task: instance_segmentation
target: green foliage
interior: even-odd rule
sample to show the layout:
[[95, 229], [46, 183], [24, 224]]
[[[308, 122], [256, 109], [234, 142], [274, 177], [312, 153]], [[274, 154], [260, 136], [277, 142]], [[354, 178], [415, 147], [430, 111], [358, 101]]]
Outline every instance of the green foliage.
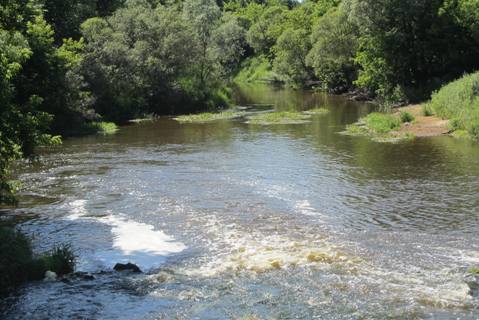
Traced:
[[414, 121], [415, 119], [415, 117], [410, 113], [409, 112], [401, 111], [399, 115], [400, 119], [402, 123], [410, 123]]
[[311, 79], [311, 71], [306, 62], [306, 57], [310, 49], [310, 44], [308, 40], [308, 34], [306, 30], [296, 29], [286, 29], [278, 39], [273, 51], [275, 55], [273, 66], [274, 71], [282, 77], [283, 81], [299, 85], [304, 84], [307, 80]]
[[443, 87], [437, 92], [432, 95], [430, 105], [437, 115], [447, 119], [451, 119], [451, 125], [454, 130], [465, 130], [475, 139], [479, 139], [479, 72], [463, 76], [461, 79], [454, 81]]
[[85, 37], [85, 50], [83, 64], [83, 72], [89, 84], [96, 101], [96, 111], [107, 119], [121, 122], [148, 113], [164, 114], [179, 113], [208, 108], [212, 102], [223, 101], [217, 95], [224, 82], [242, 56], [242, 43], [245, 33], [234, 17], [221, 19], [221, 13], [213, 0], [185, 1], [181, 11], [173, 7], [158, 6], [154, 7], [145, 2], [133, 2], [115, 12], [111, 17], [90, 19], [83, 24], [82, 31]]
[[287, 6], [277, 5], [271, 6], [261, 7], [262, 13], [254, 23], [250, 27], [247, 33], [247, 40], [249, 45], [254, 49], [256, 53], [270, 56], [270, 51], [283, 31], [285, 18], [284, 14], [287, 9]]
[[463, 15], [464, 8], [473, 9], [473, 6], [466, 5], [467, 0], [453, 1], [442, 0], [428, 1], [407, 0], [403, 1], [393, 0], [352, 0], [352, 11], [351, 17], [360, 28], [360, 47], [355, 61], [361, 66], [357, 84], [368, 88], [380, 96], [387, 98], [392, 95], [395, 90], [401, 90], [408, 99], [416, 100], [425, 98], [432, 89], [436, 88], [443, 82], [464, 72], [479, 68], [479, 62], [477, 58], [479, 51], [479, 38], [474, 36], [475, 23], [467, 15]]
[[239, 72], [236, 76], [234, 80], [238, 83], [259, 82], [279, 82], [279, 77], [272, 69], [271, 63], [269, 61], [265, 56], [259, 55], [261, 56], [255, 56], [247, 59], [242, 63], [241, 68]]
[[333, 10], [318, 20], [312, 34], [312, 40], [313, 46], [307, 57], [307, 64], [313, 68], [315, 74], [320, 81], [323, 89], [333, 92], [338, 93], [344, 92], [352, 88], [357, 72], [354, 60], [358, 45], [357, 34], [357, 29], [353, 24], [348, 21], [348, 17], [343, 6], [337, 10]]
[[62, 246], [54, 248], [51, 252], [45, 254], [38, 257], [33, 257], [30, 241], [21, 233], [11, 228], [1, 227], [0, 230], [0, 295], [7, 293], [9, 289], [26, 281], [41, 280], [44, 276], [46, 271], [52, 271], [60, 275], [64, 275], [73, 272], [75, 263], [75, 256], [69, 246]]

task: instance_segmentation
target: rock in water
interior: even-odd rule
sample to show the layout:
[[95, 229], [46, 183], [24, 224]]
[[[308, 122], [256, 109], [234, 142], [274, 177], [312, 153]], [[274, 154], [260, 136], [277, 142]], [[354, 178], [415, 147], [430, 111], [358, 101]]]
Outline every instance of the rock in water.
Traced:
[[140, 273], [142, 272], [140, 268], [136, 265], [131, 263], [124, 264], [118, 263], [114, 266], [114, 270], [117, 271], [130, 271], [136, 273]]
[[49, 271], [47, 271], [45, 272], [44, 281], [56, 281], [57, 279], [57, 274], [55, 272]]

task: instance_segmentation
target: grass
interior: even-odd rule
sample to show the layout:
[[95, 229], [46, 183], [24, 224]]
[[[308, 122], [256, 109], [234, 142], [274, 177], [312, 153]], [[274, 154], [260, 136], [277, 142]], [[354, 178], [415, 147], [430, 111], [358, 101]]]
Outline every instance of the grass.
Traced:
[[432, 95], [431, 100], [429, 104], [431, 109], [439, 116], [446, 119], [451, 119], [451, 125], [453, 130], [464, 130], [475, 140], [479, 140], [479, 72], [467, 75], [460, 79], [452, 82], [446, 85]]
[[208, 112], [204, 113], [187, 115], [179, 116], [174, 119], [182, 123], [202, 123], [214, 121], [219, 120], [224, 120], [233, 119], [242, 116], [243, 114], [242, 112], [232, 111], [224, 111], [222, 112], [214, 113]]
[[311, 118], [311, 116], [300, 112], [290, 111], [278, 111], [276, 112], [264, 113], [255, 115], [248, 118], [248, 122], [246, 123], [253, 124], [265, 125], [280, 124], [292, 124], [303, 123]]
[[330, 113], [330, 110], [325, 108], [313, 108], [315, 109], [308, 110], [304, 112], [305, 114], [316, 115], [326, 115]]
[[0, 295], [6, 294], [10, 289], [27, 281], [42, 280], [46, 271], [52, 271], [60, 275], [65, 275], [74, 271], [75, 257], [70, 247], [66, 246], [56, 247], [50, 252], [37, 257], [33, 255], [30, 241], [26, 236], [12, 228], [0, 227]]
[[402, 123], [412, 123], [415, 119], [415, 118], [412, 114], [408, 112], [403, 111], [401, 112], [400, 112], [399, 116]]
[[370, 114], [364, 118], [364, 122], [366, 126], [371, 132], [380, 134], [387, 133], [394, 130], [399, 129], [401, 124], [400, 119], [394, 116], [394, 115], [382, 113], [375, 112]]
[[390, 114], [379, 113], [375, 112], [361, 119], [356, 123], [348, 126], [343, 134], [355, 136], [367, 136], [378, 142], [391, 142], [406, 141], [415, 139], [415, 135], [411, 133], [402, 134], [400, 135], [391, 133], [393, 131], [399, 129], [401, 125], [401, 118]]

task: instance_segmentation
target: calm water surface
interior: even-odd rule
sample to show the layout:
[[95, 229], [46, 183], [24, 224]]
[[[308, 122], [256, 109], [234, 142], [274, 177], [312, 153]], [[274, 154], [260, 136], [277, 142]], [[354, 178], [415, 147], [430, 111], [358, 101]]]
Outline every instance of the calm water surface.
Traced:
[[[316, 117], [309, 124], [265, 126], [245, 124], [243, 119], [202, 124], [180, 124], [170, 118], [124, 127], [114, 136], [98, 136], [66, 140], [61, 147], [42, 151], [40, 161], [17, 172], [23, 184], [19, 209], [4, 212], [4, 217], [22, 217], [21, 229], [34, 237], [34, 243], [39, 253], [58, 243], [71, 243], [78, 256], [78, 270], [95, 273], [93, 282], [72, 278], [71, 282], [33, 283], [22, 288], [13, 297], [2, 302], [0, 316], [6, 319], [435, 319], [479, 319], [479, 298], [466, 269], [479, 264], [479, 146], [447, 137], [428, 138], [397, 144], [376, 143], [364, 138], [339, 135], [343, 128], [374, 109], [372, 105], [349, 102], [342, 98], [307, 92], [253, 86], [239, 89], [236, 100], [239, 105], [254, 105], [252, 111], [263, 111], [268, 103], [280, 110], [304, 110], [323, 106], [331, 111], [329, 115]], [[109, 272], [115, 262], [136, 262], [146, 273], [139, 275], [125, 275]]]

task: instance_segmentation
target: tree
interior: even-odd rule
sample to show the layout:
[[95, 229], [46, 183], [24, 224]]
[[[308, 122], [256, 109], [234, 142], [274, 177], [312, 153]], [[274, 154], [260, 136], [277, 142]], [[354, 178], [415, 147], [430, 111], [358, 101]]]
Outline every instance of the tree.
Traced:
[[[352, 5], [352, 16], [361, 28], [360, 46], [357, 61], [362, 67], [359, 74], [358, 85], [368, 87], [381, 96], [390, 96], [399, 90], [411, 98], [416, 99], [422, 99], [442, 83], [461, 74], [465, 71], [473, 70], [479, 67], [477, 39], [474, 39], [472, 30], [457, 23], [455, 16], [458, 1], [436, 0], [353, 0]], [[417, 88], [421, 88], [423, 92], [418, 92]]]
[[348, 20], [347, 10], [343, 5], [339, 9], [332, 11], [320, 18], [314, 28], [311, 38], [312, 44], [312, 48], [307, 57], [307, 65], [312, 67], [317, 78], [321, 81], [324, 88], [332, 92], [339, 93], [346, 91], [352, 87], [357, 74], [357, 68], [354, 62], [358, 46], [358, 42], [359, 34], [356, 26]]
[[275, 56], [273, 64], [274, 71], [283, 77], [283, 80], [297, 85], [301, 85], [311, 78], [311, 71], [306, 62], [306, 57], [311, 47], [309, 40], [309, 35], [306, 30], [300, 29], [296, 30], [292, 29], [286, 29], [279, 38], [273, 50]]

